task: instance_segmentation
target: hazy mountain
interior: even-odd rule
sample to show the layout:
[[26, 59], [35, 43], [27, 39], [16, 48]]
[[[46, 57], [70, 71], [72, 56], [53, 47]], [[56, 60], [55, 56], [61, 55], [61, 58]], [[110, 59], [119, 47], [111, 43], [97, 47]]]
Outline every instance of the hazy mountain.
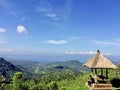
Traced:
[[89, 70], [81, 65], [83, 65], [83, 64], [76, 60], [72, 60], [68, 61], [58, 62], [52, 63], [45, 65], [47, 68], [45, 68], [51, 72], [58, 71], [65, 71], [69, 70], [77, 74], [81, 74]]

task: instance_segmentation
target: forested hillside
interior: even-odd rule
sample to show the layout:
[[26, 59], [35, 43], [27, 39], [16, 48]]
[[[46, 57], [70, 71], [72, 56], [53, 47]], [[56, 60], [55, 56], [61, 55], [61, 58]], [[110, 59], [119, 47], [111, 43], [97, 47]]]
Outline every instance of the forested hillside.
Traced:
[[8, 78], [12, 77], [15, 72], [22, 71], [20, 69], [11, 63], [5, 60], [4, 58], [0, 57], [0, 75], [2, 75], [7, 78]]
[[[1, 74], [0, 77], [0, 90], [88, 90], [88, 89], [85, 84], [85, 82], [87, 82], [89, 78], [90, 73], [87, 68], [82, 67], [82, 64], [77, 61], [73, 60], [75, 61], [70, 61], [60, 62], [52, 63], [43, 65], [44, 67], [43, 69], [44, 71], [45, 72], [40, 75], [40, 73], [35, 73], [31, 75], [31, 78], [27, 79], [24, 73], [25, 72], [18, 71], [20, 72], [15, 72], [10, 82], [7, 82], [7, 77]], [[108, 81], [113, 84], [114, 87], [120, 87], [120, 65], [117, 66], [119, 67], [114, 70], [109, 70], [109, 77]], [[40, 72], [40, 70], [42, 70], [40, 66], [41, 65], [37, 63], [37, 64], [32, 65], [35, 67], [38, 65], [39, 68], [37, 69], [38, 71], [36, 72]], [[81, 72], [83, 73], [78, 73], [77, 69], [79, 69], [80, 72], [83, 71]], [[3, 63], [3, 62], [7, 61], [3, 59], [1, 62]], [[4, 67], [6, 67], [5, 64]], [[34, 68], [33, 70], [35, 70]], [[3, 66], [2, 67], [3, 69]]]
[[79, 75], [78, 76], [71, 72], [64, 72], [58, 75], [54, 75], [50, 74], [49, 73], [44, 75], [45, 76], [40, 77], [36, 80], [34, 79], [28, 80], [24, 79], [23, 73], [19, 72], [15, 73], [12, 79], [12, 82], [8, 84], [9, 83], [5, 83], [5, 78], [3, 77], [1, 77], [0, 86], [0, 90], [87, 90], [87, 86], [86, 88], [85, 83], [86, 82], [89, 76], [89, 74]]
[[23, 71], [26, 72], [30, 72], [31, 74], [39, 76], [44, 75], [44, 74], [49, 72], [50, 73], [59, 73], [69, 71], [74, 72], [76, 74], [82, 74], [88, 71], [88, 68], [83, 67], [82, 65], [83, 64], [76, 60], [66, 60], [68, 61], [59, 62], [49, 63], [45, 64], [37, 62], [25, 61], [20, 61], [18, 62], [14, 61], [13, 63]]

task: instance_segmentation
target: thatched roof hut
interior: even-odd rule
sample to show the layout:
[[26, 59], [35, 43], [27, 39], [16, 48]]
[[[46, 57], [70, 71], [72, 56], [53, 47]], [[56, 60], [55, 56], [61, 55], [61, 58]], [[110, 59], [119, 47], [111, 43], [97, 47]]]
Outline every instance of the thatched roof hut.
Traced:
[[96, 55], [89, 60], [85, 63], [82, 65], [86, 67], [95, 69], [95, 68], [99, 69], [106, 68], [111, 69], [115, 69], [116, 67], [113, 63], [101, 54], [99, 50], [98, 50]]
[[117, 68], [113, 63], [102, 55], [99, 50], [98, 50], [96, 55], [82, 65], [91, 69], [91, 71], [92, 73], [94, 69], [95, 70], [95, 74], [97, 74], [97, 69], [101, 69], [101, 75], [103, 75], [103, 69], [106, 69], [106, 78], [108, 78], [108, 69], [113, 69]]

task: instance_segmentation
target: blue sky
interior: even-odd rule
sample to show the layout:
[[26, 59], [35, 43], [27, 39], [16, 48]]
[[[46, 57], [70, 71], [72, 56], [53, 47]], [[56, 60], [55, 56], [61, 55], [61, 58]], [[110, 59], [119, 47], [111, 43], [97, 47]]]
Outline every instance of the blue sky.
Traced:
[[0, 0], [0, 54], [10, 54], [17, 55], [36, 54], [34, 55], [44, 54], [48, 55], [49, 54], [95, 54], [98, 48], [99, 49], [100, 49], [102, 53], [108, 55], [115, 54], [120, 55], [120, 1], [118, 0]]

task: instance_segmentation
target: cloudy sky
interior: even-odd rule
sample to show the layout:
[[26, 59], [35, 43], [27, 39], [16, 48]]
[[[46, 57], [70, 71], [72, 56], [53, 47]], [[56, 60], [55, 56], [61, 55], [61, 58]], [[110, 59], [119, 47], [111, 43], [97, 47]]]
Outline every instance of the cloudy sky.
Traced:
[[120, 0], [0, 0], [0, 54], [19, 54], [17, 55], [26, 54], [61, 54], [59, 53], [65, 54], [63, 53], [70, 54], [93, 54], [99, 49], [105, 54], [111, 55], [112, 54], [116, 54], [120, 55]]

